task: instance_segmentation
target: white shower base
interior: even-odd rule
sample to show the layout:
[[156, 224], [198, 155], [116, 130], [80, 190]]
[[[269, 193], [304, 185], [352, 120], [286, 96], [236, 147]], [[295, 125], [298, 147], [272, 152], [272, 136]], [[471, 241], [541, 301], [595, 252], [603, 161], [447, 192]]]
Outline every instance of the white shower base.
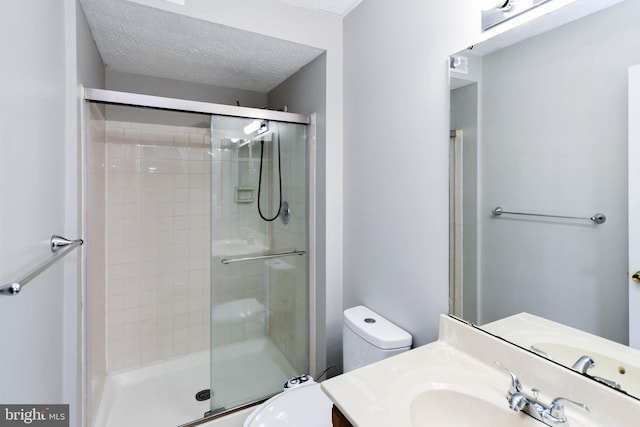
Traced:
[[[197, 402], [194, 395], [199, 391], [210, 387], [210, 354], [208, 350], [138, 368], [108, 375], [96, 419], [95, 427], [138, 427], [142, 426], [173, 427], [201, 418], [211, 408], [211, 400]], [[213, 387], [214, 408], [220, 407], [215, 402], [232, 402], [236, 404], [264, 398], [280, 391], [283, 383], [289, 378], [297, 374], [282, 354], [268, 338], [260, 338], [246, 342], [232, 344], [213, 350], [216, 369], [220, 372]]]

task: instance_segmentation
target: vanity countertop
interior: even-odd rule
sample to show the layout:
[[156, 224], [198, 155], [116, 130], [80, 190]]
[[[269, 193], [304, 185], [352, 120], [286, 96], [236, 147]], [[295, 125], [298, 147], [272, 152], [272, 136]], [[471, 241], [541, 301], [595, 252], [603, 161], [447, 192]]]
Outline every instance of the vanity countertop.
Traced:
[[590, 413], [566, 404], [566, 411], [571, 427], [631, 427], [640, 413], [640, 402], [595, 383], [552, 363], [456, 320], [443, 316], [441, 320], [440, 340], [322, 382], [322, 389], [347, 419], [356, 427], [406, 427], [424, 425], [473, 425], [477, 427], [538, 427], [544, 425], [523, 413], [509, 410], [506, 395], [511, 382], [508, 373], [494, 364], [498, 360], [517, 374], [526, 390], [536, 387], [541, 389], [540, 400], [546, 402], [561, 396], [585, 403], [590, 409]]
[[[509, 385], [508, 375], [488, 367], [465, 353], [441, 341], [437, 341], [398, 355], [333, 378], [322, 383], [322, 389], [354, 426], [380, 427], [397, 426], [412, 426], [411, 413], [411, 405], [415, 397], [440, 387], [450, 389], [465, 388], [467, 384], [483, 384], [483, 393], [488, 398], [492, 396], [507, 409], [505, 394]], [[519, 418], [519, 414], [512, 412], [513, 417]]]

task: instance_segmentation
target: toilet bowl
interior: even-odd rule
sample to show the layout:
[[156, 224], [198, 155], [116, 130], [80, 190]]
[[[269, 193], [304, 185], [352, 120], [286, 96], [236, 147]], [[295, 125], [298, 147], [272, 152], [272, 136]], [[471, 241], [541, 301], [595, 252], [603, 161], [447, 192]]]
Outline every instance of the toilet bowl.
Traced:
[[[364, 306], [357, 306], [345, 310], [343, 316], [343, 365], [346, 372], [411, 349], [412, 339], [410, 334], [376, 313]], [[287, 426], [332, 427], [331, 416], [332, 402], [322, 391], [319, 384], [306, 374], [293, 378], [286, 383], [283, 392], [271, 398], [256, 408], [244, 422], [243, 427], [282, 427]]]

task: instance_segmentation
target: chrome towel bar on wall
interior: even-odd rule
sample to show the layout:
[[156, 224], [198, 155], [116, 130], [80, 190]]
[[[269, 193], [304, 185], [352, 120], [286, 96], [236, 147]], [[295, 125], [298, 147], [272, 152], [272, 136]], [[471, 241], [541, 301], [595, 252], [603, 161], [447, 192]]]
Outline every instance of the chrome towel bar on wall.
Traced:
[[554, 218], [568, 219], [585, 220], [590, 220], [597, 224], [602, 224], [606, 222], [606, 215], [602, 213], [596, 213], [590, 217], [583, 217], [565, 216], [546, 214], [531, 213], [506, 211], [501, 207], [497, 207], [491, 211], [493, 215], [499, 216], [503, 214], [518, 215], [532, 216]]
[[0, 287], [0, 295], [15, 295], [19, 293], [25, 285], [78, 246], [83, 244], [83, 239], [70, 240], [60, 236], [53, 235], [50, 240], [50, 248], [54, 255], [34, 268], [30, 273], [15, 281]]

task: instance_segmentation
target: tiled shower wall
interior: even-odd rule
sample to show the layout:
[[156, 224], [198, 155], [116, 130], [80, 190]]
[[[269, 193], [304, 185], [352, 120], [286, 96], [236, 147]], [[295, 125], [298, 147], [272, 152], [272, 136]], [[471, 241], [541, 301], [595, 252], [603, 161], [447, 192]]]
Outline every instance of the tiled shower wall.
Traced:
[[210, 141], [208, 128], [203, 128], [107, 121], [106, 132], [106, 264], [107, 370], [111, 372], [209, 348], [210, 336], [209, 320], [210, 238]]

